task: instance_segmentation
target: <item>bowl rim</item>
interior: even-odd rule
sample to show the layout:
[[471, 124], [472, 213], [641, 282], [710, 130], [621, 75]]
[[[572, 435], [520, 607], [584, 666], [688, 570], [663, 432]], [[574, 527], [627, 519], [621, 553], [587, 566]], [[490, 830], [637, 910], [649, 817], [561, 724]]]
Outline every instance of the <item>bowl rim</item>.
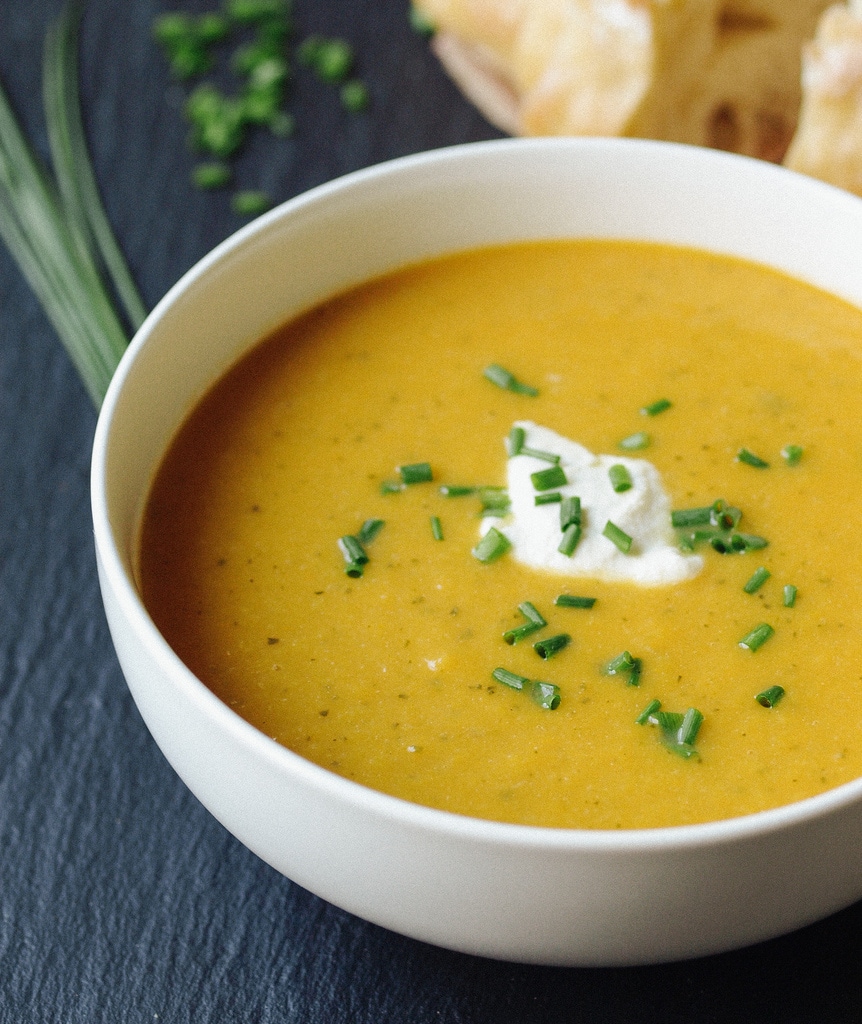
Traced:
[[[505, 139], [460, 144], [395, 158], [332, 179], [283, 202], [227, 237], [185, 272], [154, 307], [132, 339], [112, 379], [99, 414], [93, 442], [90, 487], [95, 544], [101, 567], [129, 624], [150, 655], [182, 695], [219, 728], [281, 774], [293, 776], [356, 809], [424, 831], [527, 850], [634, 853], [714, 847], [763, 836], [824, 817], [862, 800], [862, 776], [810, 797], [781, 806], [716, 821], [652, 828], [608, 830], [523, 825], [472, 817], [410, 802], [345, 778], [302, 757], [259, 731], [214, 695], [181, 661], [155, 626], [123, 564], [108, 511], [106, 465], [112, 425], [123, 389], [143, 348], [174, 303], [211, 270], [286, 219], [352, 189], [421, 167], [498, 153], [502, 156], [527, 149], [572, 151], [673, 150], [683, 159], [733, 166], [745, 161], [764, 176], [803, 178], [795, 172], [745, 156], [681, 144], [638, 139], [558, 138]], [[859, 203], [859, 198], [818, 180], [804, 178], [806, 188], [825, 190], [840, 201]]]

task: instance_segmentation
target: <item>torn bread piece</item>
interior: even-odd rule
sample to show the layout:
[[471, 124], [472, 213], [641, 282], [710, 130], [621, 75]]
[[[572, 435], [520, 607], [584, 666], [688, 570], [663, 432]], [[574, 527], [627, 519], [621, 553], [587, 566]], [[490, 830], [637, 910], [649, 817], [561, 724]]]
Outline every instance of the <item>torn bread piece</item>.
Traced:
[[433, 45], [438, 57], [467, 97], [497, 126], [510, 134], [629, 136], [655, 138], [726, 149], [774, 161], [782, 160], [795, 131], [801, 100], [800, 75], [802, 44], [811, 37], [829, 0], [503, 0], [413, 0], [419, 12], [437, 29]]
[[786, 166], [862, 195], [862, 0], [852, 0], [848, 5], [835, 5], [827, 10], [820, 21], [815, 39], [803, 49], [803, 97], [798, 130], [785, 160]]

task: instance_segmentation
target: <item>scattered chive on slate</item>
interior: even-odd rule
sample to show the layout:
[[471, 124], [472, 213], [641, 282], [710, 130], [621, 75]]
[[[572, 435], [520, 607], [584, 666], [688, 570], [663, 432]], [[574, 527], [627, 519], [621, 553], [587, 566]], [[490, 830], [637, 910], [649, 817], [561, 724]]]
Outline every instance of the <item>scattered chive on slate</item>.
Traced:
[[741, 448], [736, 455], [736, 461], [737, 461], [752, 467], [761, 469], [769, 467], [769, 463], [746, 448]]
[[633, 538], [628, 535], [619, 527], [610, 520], [608, 520], [603, 530], [603, 535], [613, 543], [622, 553], [626, 554], [630, 553], [633, 543]]
[[231, 198], [231, 209], [240, 216], [257, 216], [267, 211], [271, 206], [271, 199], [265, 192], [258, 190], [239, 190]]
[[537, 641], [533, 644], [533, 648], [540, 657], [546, 660], [554, 656], [570, 644], [571, 640], [571, 635], [563, 633]]
[[412, 30], [425, 38], [429, 38], [435, 34], [436, 28], [426, 15], [411, 5], [408, 16], [409, 24]]
[[592, 597], [587, 597], [564, 594], [560, 594], [554, 600], [555, 606], [584, 609], [591, 609], [595, 604], [597, 599]]
[[532, 397], [536, 397], [539, 393], [537, 389], [529, 385], [522, 383], [509, 371], [497, 364], [491, 364], [483, 370], [483, 376], [499, 388]]
[[634, 451], [646, 449], [651, 444], [651, 439], [648, 433], [641, 431], [628, 436], [622, 439], [618, 443], [618, 447], [623, 450], [628, 451]]
[[355, 59], [353, 49], [347, 41], [339, 38], [328, 38], [318, 35], [313, 35], [308, 37], [301, 43], [296, 52], [297, 58], [301, 63], [312, 70], [322, 82], [334, 85], [341, 84], [347, 80], [353, 68]]
[[339, 91], [339, 97], [343, 108], [351, 113], [361, 113], [368, 109], [370, 102], [370, 95], [367, 87], [364, 82], [358, 79], [351, 79], [342, 85]]
[[560, 466], [555, 465], [544, 470], [540, 470], [529, 475], [534, 488], [536, 491], [545, 491], [564, 486], [568, 483], [564, 470]]
[[622, 493], [632, 488], [633, 482], [629, 470], [623, 464], [615, 464], [610, 467], [608, 473], [613, 490], [617, 493]]
[[487, 564], [504, 555], [511, 548], [511, 543], [508, 538], [494, 527], [491, 527], [472, 550], [473, 556], [479, 561]]
[[764, 567], [759, 567], [744, 585], [743, 589], [746, 594], [755, 594], [765, 583], [771, 577], [771, 573]]
[[642, 407], [640, 411], [642, 415], [651, 416], [655, 416], [663, 412], [672, 407], [672, 402], [665, 397]]
[[745, 636], [738, 644], [741, 648], [754, 652], [758, 650], [775, 632], [773, 627], [766, 623], [760, 623]]
[[430, 525], [433, 538], [438, 541], [442, 541], [444, 538], [441, 521], [439, 517], [435, 515], [430, 517]]
[[757, 703], [766, 708], [773, 708], [785, 696], [785, 689], [779, 685], [774, 685], [757, 694], [755, 697]]
[[192, 180], [196, 187], [206, 190], [223, 188], [230, 183], [232, 176], [231, 168], [226, 163], [219, 161], [210, 161], [198, 164], [192, 169]]
[[430, 463], [426, 462], [418, 462], [420, 463], [407, 464], [396, 467], [396, 470], [399, 474], [403, 483], [406, 485], [429, 482], [433, 480], [433, 472]]
[[794, 607], [796, 600], [798, 591], [796, 585], [788, 584], [783, 587], [783, 601], [784, 607], [790, 608]]
[[801, 460], [803, 453], [803, 449], [800, 445], [791, 444], [781, 448], [781, 455], [788, 466], [797, 466]]

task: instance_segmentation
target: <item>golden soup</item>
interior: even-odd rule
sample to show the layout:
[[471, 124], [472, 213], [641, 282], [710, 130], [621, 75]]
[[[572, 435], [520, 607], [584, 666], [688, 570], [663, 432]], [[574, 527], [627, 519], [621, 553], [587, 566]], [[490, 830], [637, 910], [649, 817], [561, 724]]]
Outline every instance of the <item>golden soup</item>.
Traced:
[[[588, 241], [521, 244], [459, 254], [402, 270], [341, 295], [286, 324], [239, 362], [201, 401], [180, 431], [155, 479], [141, 527], [139, 570], [144, 599], [157, 625], [182, 659], [230, 707], [286, 747], [349, 779], [434, 808], [501, 821], [582, 828], [645, 828], [722, 819], [796, 801], [862, 775], [862, 602], [858, 598], [862, 493], [862, 313], [832, 296], [742, 261], [658, 245]], [[642, 456], [657, 466], [674, 509], [707, 507], [719, 497], [744, 512], [737, 529], [768, 540], [768, 547], [727, 555], [703, 543], [704, 570], [682, 585], [647, 587], [569, 578], [526, 568], [508, 554], [486, 564], [475, 558], [480, 506], [477, 496], [447, 497], [439, 485], [503, 485], [506, 477], [505, 437], [516, 419], [534, 420], [598, 453], [618, 453], [620, 440], [643, 430], [651, 439]], [[691, 758], [665, 741], [670, 732], [636, 719], [653, 699], [670, 713], [695, 708], [704, 715]], [[370, 519], [384, 519], [361, 578], [348, 577], [337, 540]], [[559, 686], [558, 709], [546, 710], [491, 677], [498, 667]], [[501, 635], [525, 620], [517, 608], [527, 600], [543, 614], [548, 627], [513, 647]], [[428, 461], [435, 480], [382, 494], [398, 466]], [[499, 364], [540, 391], [536, 398], [493, 386], [482, 373], [489, 364]], [[639, 685], [606, 667], [624, 649], [641, 661]], [[562, 632], [573, 642], [544, 662], [533, 641]], [[739, 641], [761, 622], [775, 631], [756, 652], [740, 647]], [[592, 609], [555, 606], [561, 592], [596, 598]], [[786, 695], [771, 709], [754, 696], [778, 684]], [[772, 575], [752, 594], [743, 587], [761, 566]], [[639, 410], [661, 397], [673, 404], [654, 417]], [[770, 464], [759, 468], [736, 458], [743, 447]], [[780, 454], [790, 444], [803, 448], [797, 465]], [[443, 540], [430, 528], [438, 516]]]

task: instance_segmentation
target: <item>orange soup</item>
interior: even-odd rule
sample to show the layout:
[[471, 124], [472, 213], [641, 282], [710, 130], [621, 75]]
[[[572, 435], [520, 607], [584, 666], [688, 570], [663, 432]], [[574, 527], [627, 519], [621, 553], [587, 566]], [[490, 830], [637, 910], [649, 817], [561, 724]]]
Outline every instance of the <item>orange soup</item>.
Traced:
[[[789, 803], [862, 776], [862, 604], [857, 599], [862, 468], [862, 312], [835, 298], [772, 271], [733, 259], [659, 245], [586, 241], [519, 244], [457, 254], [399, 271], [334, 298], [280, 328], [243, 358], [197, 405], [175, 439], [154, 481], [143, 518], [138, 562], [143, 598], [159, 629], [186, 664], [232, 709], [289, 749], [349, 779], [421, 804], [475, 817], [553, 827], [646, 828], [722, 819]], [[676, 516], [673, 541], [703, 557], [702, 569], [684, 582], [649, 586], [528, 568], [507, 549], [477, 558], [483, 511], [505, 537], [506, 438], [520, 420], [539, 423], [599, 454], [646, 459], [658, 472]], [[503, 635], [529, 623], [534, 611], [545, 625], [505, 640]], [[569, 638], [543, 658], [542, 640]], [[558, 603], [560, 595], [594, 599], [573, 607]], [[417, 467], [418, 482], [405, 483], [403, 467]], [[489, 380], [488, 367], [500, 367], [512, 376]]]

